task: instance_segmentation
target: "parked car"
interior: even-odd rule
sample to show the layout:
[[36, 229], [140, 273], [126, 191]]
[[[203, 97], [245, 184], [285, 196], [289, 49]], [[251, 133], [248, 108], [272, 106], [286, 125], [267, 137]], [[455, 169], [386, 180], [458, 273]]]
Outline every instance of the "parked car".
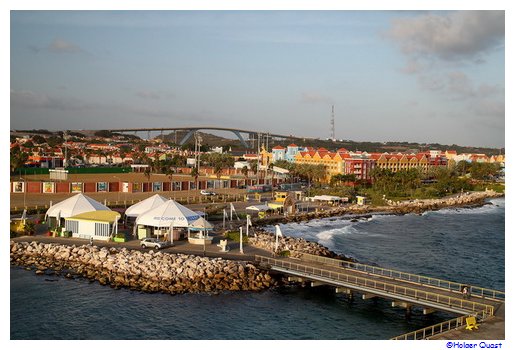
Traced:
[[156, 238], [143, 238], [140, 244], [142, 248], [149, 248], [160, 249], [165, 248], [171, 246], [171, 242], [169, 241], [161, 241]]
[[214, 195], [216, 195], [216, 193], [214, 192], [203, 190], [202, 190], [199, 192], [203, 195], [209, 196]]

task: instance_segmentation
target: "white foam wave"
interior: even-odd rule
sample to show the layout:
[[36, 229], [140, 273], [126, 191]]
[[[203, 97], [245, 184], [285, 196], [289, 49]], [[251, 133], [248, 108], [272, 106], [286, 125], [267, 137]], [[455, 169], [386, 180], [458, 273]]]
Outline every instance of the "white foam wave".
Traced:
[[504, 201], [503, 198], [501, 201], [493, 200], [487, 201], [492, 204], [486, 204], [482, 206], [469, 208], [463, 207], [450, 208], [446, 208], [433, 212], [436, 214], [447, 215], [451, 214], [452, 215], [462, 215], [467, 214], [465, 215], [476, 214], [478, 215], [483, 214], [491, 214], [496, 212], [500, 212], [505, 210]]

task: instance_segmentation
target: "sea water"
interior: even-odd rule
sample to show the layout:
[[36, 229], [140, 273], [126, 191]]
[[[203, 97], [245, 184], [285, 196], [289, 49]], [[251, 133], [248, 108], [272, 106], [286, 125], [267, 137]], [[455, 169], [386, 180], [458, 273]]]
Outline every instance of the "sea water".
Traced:
[[[389, 301], [381, 299], [352, 301], [328, 288], [285, 287], [261, 292], [225, 292], [218, 294], [186, 294], [182, 295], [152, 294], [121, 289], [117, 290], [85, 279], [70, 280], [61, 277], [38, 276], [19, 267], [11, 267], [10, 292], [10, 339], [255, 339], [259, 340], [274, 339], [386, 339], [449, 319], [455, 315], [438, 312], [425, 316], [416, 310], [408, 319], [402, 309], [392, 308]], [[505, 199], [493, 199], [489, 205], [468, 209], [447, 209], [416, 215], [374, 215], [366, 218], [338, 217], [281, 225], [283, 234], [318, 242], [338, 253], [353, 257], [363, 263], [505, 291], [504, 235]]]

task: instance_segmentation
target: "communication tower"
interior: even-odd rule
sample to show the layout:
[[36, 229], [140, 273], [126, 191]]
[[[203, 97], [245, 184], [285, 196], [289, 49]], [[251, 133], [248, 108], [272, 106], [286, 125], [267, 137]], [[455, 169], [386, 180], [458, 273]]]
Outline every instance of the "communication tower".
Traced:
[[331, 139], [333, 142], [336, 141], [335, 136], [335, 127], [334, 110], [334, 105], [332, 105], [331, 123]]

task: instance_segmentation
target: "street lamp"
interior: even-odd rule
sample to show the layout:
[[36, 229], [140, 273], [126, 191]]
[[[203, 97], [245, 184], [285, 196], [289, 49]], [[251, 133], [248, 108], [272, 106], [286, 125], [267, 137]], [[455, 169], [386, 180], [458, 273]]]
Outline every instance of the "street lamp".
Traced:
[[26, 182], [25, 178], [20, 177], [20, 180], [23, 180], [24, 183], [23, 190], [24, 195], [23, 200], [23, 206], [25, 210], [26, 208], [26, 195], [27, 189]]

